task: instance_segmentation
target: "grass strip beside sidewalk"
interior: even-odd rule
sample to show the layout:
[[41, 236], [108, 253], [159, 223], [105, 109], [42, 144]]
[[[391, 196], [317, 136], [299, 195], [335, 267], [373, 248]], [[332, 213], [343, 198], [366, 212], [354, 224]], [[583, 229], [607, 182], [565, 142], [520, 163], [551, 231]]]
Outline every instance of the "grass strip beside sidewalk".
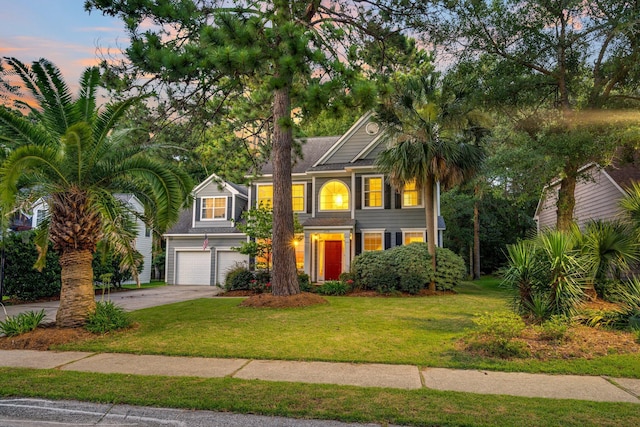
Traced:
[[518, 426], [525, 425], [548, 426], [607, 426], [640, 425], [640, 413], [638, 404], [589, 402], [570, 400], [540, 399], [437, 391], [425, 389], [411, 391], [357, 387], [239, 380], [230, 378], [212, 379], [84, 373], [49, 370], [15, 369], [1, 368], [0, 395], [6, 397], [15, 396], [57, 399], [71, 399], [95, 402], [235, 412], [301, 418], [333, 419], [349, 422], [369, 422], [427, 426], [431, 425], [470, 426]]

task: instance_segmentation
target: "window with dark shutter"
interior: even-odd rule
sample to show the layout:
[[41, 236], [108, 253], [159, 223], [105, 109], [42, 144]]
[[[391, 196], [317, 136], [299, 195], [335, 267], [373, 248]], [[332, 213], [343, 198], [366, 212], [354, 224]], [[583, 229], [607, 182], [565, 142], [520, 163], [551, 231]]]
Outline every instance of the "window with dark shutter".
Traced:
[[401, 246], [403, 243], [403, 236], [402, 232], [396, 232], [396, 246]]
[[306, 210], [307, 213], [310, 214], [312, 213], [312, 200], [313, 195], [312, 190], [312, 183], [307, 183], [307, 187], [306, 202], [307, 203]]
[[356, 177], [355, 182], [355, 195], [356, 193], [355, 200], [355, 206], [356, 210], [358, 210], [362, 209], [362, 178], [360, 177]]
[[384, 249], [390, 249], [391, 247], [391, 233], [389, 232], [385, 232], [384, 235], [385, 241], [385, 245]]
[[362, 252], [362, 233], [355, 233], [355, 254], [358, 255]]

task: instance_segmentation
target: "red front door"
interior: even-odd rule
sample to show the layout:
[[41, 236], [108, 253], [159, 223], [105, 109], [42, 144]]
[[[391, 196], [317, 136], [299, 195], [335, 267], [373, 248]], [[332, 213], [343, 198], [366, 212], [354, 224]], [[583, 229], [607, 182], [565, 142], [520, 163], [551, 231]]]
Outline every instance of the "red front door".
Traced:
[[342, 271], [342, 241], [325, 241], [325, 280], [338, 280], [340, 275]]

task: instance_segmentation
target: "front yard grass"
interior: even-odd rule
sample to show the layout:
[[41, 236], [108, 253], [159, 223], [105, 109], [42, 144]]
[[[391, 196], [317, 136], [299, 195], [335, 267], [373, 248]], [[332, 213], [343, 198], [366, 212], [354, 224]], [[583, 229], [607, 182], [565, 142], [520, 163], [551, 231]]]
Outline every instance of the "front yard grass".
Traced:
[[260, 309], [239, 307], [240, 300], [236, 298], [200, 299], [132, 312], [133, 320], [140, 325], [135, 329], [108, 335], [91, 341], [64, 345], [59, 349], [104, 352], [260, 359], [309, 360], [341, 362], [411, 364], [422, 366], [533, 372], [597, 375], [640, 378], [640, 365], [637, 354], [613, 354], [588, 360], [582, 359], [539, 361], [532, 359], [498, 360], [469, 355], [456, 349], [456, 344], [474, 325], [472, 319], [479, 314], [507, 308], [507, 293], [497, 287], [497, 279], [486, 279], [479, 282], [465, 283], [458, 288], [459, 294], [416, 298], [399, 298], [330, 297], [327, 305], [295, 309]]

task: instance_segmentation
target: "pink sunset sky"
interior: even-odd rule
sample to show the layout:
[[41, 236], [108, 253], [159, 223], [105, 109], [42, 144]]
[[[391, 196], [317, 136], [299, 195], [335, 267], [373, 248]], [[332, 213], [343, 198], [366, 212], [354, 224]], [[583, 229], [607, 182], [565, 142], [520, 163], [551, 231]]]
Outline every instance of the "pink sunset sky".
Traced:
[[14, 57], [27, 64], [42, 57], [48, 59], [60, 68], [66, 81], [71, 87], [75, 87], [83, 70], [88, 66], [96, 64], [109, 54], [114, 55], [128, 45], [128, 38], [125, 32], [123, 23], [118, 19], [105, 16], [95, 10], [90, 14], [84, 10], [84, 0], [0, 0], [0, 57]]

